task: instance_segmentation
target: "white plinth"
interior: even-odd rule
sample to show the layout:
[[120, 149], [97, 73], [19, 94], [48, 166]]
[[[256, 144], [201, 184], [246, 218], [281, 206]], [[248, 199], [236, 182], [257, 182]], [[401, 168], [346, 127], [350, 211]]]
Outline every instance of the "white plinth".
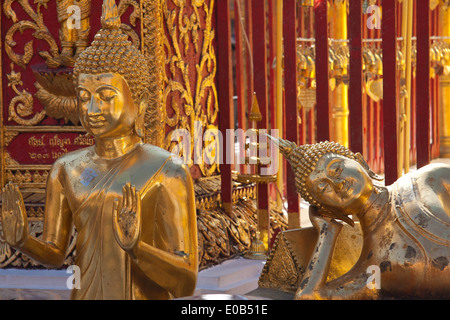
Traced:
[[253, 260], [240, 258], [230, 260], [226, 261], [221, 264], [199, 272], [197, 286], [194, 295], [225, 293], [228, 294], [243, 295], [258, 288], [258, 280], [265, 262], [261, 260]]
[[[13, 299], [70, 299], [70, 291], [67, 286], [68, 277], [71, 275], [64, 270], [29, 270], [7, 269], [0, 269], [0, 300]], [[243, 295], [257, 288], [257, 283], [265, 261], [257, 260], [250, 260], [242, 258], [238, 258], [226, 261], [219, 265], [200, 271], [198, 277], [197, 286], [194, 295], [211, 294], [218, 294], [216, 293]]]

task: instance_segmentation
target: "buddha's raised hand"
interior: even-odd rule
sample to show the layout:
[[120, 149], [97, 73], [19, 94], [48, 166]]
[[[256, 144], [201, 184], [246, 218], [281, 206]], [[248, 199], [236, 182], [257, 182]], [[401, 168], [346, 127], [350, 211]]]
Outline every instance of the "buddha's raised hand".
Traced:
[[2, 198], [1, 219], [4, 238], [9, 245], [13, 247], [21, 247], [26, 240], [28, 235], [28, 221], [22, 195], [17, 185], [13, 185], [10, 181], [2, 190]]
[[141, 228], [141, 200], [139, 192], [135, 190], [137, 189], [128, 182], [122, 189], [123, 195], [123, 200], [121, 205], [119, 207], [119, 200], [115, 198], [113, 208], [113, 226], [116, 239], [122, 248], [127, 251], [132, 251], [139, 239]]

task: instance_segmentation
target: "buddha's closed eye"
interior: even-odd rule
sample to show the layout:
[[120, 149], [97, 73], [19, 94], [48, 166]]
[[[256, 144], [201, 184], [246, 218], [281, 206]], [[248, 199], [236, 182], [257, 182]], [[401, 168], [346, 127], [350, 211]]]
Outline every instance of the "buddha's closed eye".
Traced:
[[82, 89], [79, 89], [77, 93], [78, 93], [78, 98], [79, 96], [80, 101], [84, 102], [88, 101], [91, 97], [90, 93], [86, 90]]
[[114, 90], [110, 89], [103, 89], [99, 92], [99, 96], [103, 101], [108, 102], [112, 101], [117, 95], [117, 94]]
[[342, 173], [343, 169], [342, 161], [341, 161], [338, 159], [331, 162], [330, 163], [327, 168], [327, 172], [328, 176], [333, 177], [338, 177]]
[[329, 190], [330, 186], [328, 182], [326, 181], [320, 181], [316, 186], [317, 193], [320, 195], [325, 193], [325, 192]]

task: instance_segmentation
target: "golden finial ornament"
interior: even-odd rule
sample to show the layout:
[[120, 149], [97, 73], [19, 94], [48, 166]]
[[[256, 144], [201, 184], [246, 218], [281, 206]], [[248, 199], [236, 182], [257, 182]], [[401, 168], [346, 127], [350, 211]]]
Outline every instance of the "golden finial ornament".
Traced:
[[255, 237], [256, 238], [252, 239], [250, 250], [246, 253], [244, 257], [248, 259], [257, 260], [266, 260], [267, 258], [266, 249], [265, 251], [265, 246], [262, 240], [261, 241], [260, 231], [256, 231]]
[[259, 105], [256, 94], [255, 92], [253, 96], [253, 101], [251, 110], [248, 118], [250, 122], [258, 122], [262, 121], [262, 115], [260, 111]]
[[116, 6], [115, 0], [105, 0], [102, 6], [102, 11], [101, 24], [103, 29], [116, 29], [116, 30], [120, 29], [121, 22], [119, 17], [117, 5]]

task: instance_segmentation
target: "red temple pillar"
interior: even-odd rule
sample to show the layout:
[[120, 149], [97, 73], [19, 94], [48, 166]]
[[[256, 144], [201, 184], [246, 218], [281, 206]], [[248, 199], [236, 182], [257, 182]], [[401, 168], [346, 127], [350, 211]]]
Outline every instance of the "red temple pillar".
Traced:
[[315, 63], [316, 73], [316, 93], [317, 127], [317, 138], [318, 142], [330, 139], [329, 104], [329, 68], [328, 23], [328, 11], [327, 0], [315, 0], [314, 6], [315, 28], [315, 35], [316, 57]]
[[[262, 120], [258, 124], [258, 129], [268, 129], [268, 82], [267, 59], [267, 40], [266, 4], [266, 0], [252, 0], [252, 18], [253, 40], [254, 83], [253, 84], [262, 117]], [[257, 190], [258, 196], [258, 210], [259, 226], [262, 239], [266, 245], [270, 240], [269, 199], [268, 184], [258, 184]]]
[[[285, 139], [298, 143], [298, 125], [297, 121], [298, 115], [297, 92], [297, 7], [296, 0], [283, 0], [283, 27], [284, 49], [285, 95]], [[286, 171], [287, 171], [286, 188], [287, 196], [289, 229], [300, 228], [300, 213], [299, 198], [295, 184], [295, 173], [288, 164]]]
[[241, 17], [242, 17], [241, 9], [238, 1], [234, 0], [235, 16], [235, 36], [236, 68], [236, 86], [238, 121], [239, 128], [243, 129], [244, 131], [247, 129], [246, 108], [245, 98], [246, 98], [245, 90], [244, 73], [244, 42], [245, 44], [243, 33], [246, 31], [242, 29]]
[[416, 132], [417, 154], [417, 168], [420, 168], [426, 165], [430, 162], [430, 33], [430, 19], [429, 0], [422, 0], [416, 2], [418, 12], [421, 12], [417, 16], [417, 65], [416, 80], [417, 86], [421, 90], [416, 90], [416, 111], [417, 115], [416, 120]]
[[[234, 125], [233, 85], [232, 60], [231, 33], [230, 6], [230, 0], [217, 1], [217, 34], [221, 35], [217, 39], [217, 62], [218, 66], [217, 71], [218, 102], [220, 110], [219, 117], [219, 130], [223, 133], [224, 141], [222, 148], [224, 163], [220, 165], [221, 175], [221, 196], [225, 210], [231, 216], [232, 202], [232, 177], [231, 173], [232, 169], [231, 164], [226, 163], [227, 155], [233, 151], [229, 148], [234, 148], [234, 134], [230, 138], [226, 133], [228, 129], [234, 129]], [[228, 141], [228, 139], [233, 139], [233, 141]]]
[[363, 75], [362, 52], [362, 1], [349, 1], [349, 39], [350, 43], [349, 80], [349, 135], [350, 149], [354, 152], [360, 152], [362, 155], [364, 150], [363, 137]]
[[383, 120], [384, 142], [384, 156], [385, 184], [389, 185], [395, 182], [398, 178], [398, 142], [397, 135], [398, 121], [397, 98], [397, 81], [396, 77], [397, 73], [397, 44], [396, 39], [397, 33], [396, 29], [397, 23], [397, 14], [396, 9], [397, 0], [382, 0], [383, 13], [381, 26], [382, 40], [383, 68]]

